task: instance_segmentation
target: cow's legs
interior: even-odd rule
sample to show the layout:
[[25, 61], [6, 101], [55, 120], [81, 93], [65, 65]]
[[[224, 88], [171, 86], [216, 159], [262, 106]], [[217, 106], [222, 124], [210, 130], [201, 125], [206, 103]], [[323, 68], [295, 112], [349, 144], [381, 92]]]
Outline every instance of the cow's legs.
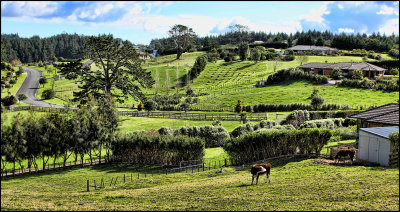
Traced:
[[252, 181], [251, 185], [253, 185], [253, 180], [254, 182], [255, 175], [252, 175]]
[[257, 174], [256, 185], [258, 185], [259, 174]]

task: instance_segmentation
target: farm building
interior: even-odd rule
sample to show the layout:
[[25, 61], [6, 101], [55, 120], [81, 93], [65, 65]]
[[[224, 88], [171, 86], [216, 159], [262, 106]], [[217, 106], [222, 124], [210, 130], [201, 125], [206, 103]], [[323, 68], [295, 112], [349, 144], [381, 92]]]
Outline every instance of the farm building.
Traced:
[[349, 118], [354, 118], [358, 119], [357, 124], [357, 129], [364, 128], [382, 127], [393, 126], [399, 126], [399, 104], [397, 103], [388, 103], [390, 104], [383, 105], [375, 108], [369, 109], [353, 115], [349, 116]]
[[364, 77], [368, 77], [370, 79], [374, 79], [377, 77], [383, 77], [386, 70], [386, 69], [364, 62], [358, 63], [348, 62], [344, 62], [342, 63], [310, 63], [299, 66], [298, 68], [303, 70], [304, 71], [311, 73], [323, 75], [331, 75], [333, 71], [333, 69], [338, 68], [342, 71], [342, 75], [346, 77], [350, 77], [352, 76], [354, 71], [358, 69], [362, 70], [363, 71], [363, 75]]
[[290, 50], [292, 50], [296, 53], [299, 53], [306, 52], [307, 55], [311, 55], [314, 53], [318, 55], [325, 54], [334, 54], [338, 51], [336, 49], [324, 46], [305, 45], [297, 45], [286, 49], [285, 52], [286, 56], [288, 54]]
[[359, 139], [357, 160], [361, 160], [379, 164], [383, 166], [398, 165], [398, 150], [394, 150], [393, 146], [388, 138], [391, 133], [399, 132], [399, 126], [396, 127], [389, 127], [367, 128], [361, 128], [359, 131]]

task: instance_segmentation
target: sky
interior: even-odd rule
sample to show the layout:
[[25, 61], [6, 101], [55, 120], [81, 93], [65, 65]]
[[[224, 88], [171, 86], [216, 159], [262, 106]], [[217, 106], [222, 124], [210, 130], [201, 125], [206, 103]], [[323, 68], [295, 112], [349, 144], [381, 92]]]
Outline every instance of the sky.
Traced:
[[113, 34], [115, 38], [119, 38], [130, 41], [135, 44], [143, 44], [148, 45], [152, 39], [164, 38], [168, 37], [168, 31], [174, 24], [181, 24], [193, 29], [198, 36], [217, 35], [230, 31], [228, 26], [235, 24], [247, 25], [250, 31], [261, 31], [275, 33], [279, 32], [292, 33], [298, 31], [319, 30], [327, 30], [333, 33], [363, 33], [370, 34], [374, 32], [389, 35], [399, 33], [399, 1], [277, 1], [134, 1], [16, 1], [1, 1], [1, 34], [17, 33], [21, 37], [31, 37], [38, 34], [42, 38], [64, 33], [86, 35]]

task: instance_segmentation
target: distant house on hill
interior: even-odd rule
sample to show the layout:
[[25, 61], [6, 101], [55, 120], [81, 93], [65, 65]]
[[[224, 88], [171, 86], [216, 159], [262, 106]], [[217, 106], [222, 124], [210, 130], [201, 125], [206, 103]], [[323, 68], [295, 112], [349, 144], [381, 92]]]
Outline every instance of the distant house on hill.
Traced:
[[292, 49], [295, 53], [299, 53], [306, 52], [307, 55], [311, 55], [314, 51], [317, 55], [326, 54], [334, 54], [338, 51], [336, 49], [324, 46], [303, 45], [302, 45], [297, 45], [286, 49], [285, 51], [285, 55], [287, 55]]
[[365, 62], [357, 63], [349, 62], [346, 62], [342, 63], [310, 63], [299, 66], [298, 68], [308, 72], [311, 73], [323, 75], [331, 75], [332, 73], [334, 68], [338, 68], [342, 70], [342, 74], [343, 76], [347, 76], [349, 77], [353, 75], [354, 70], [355, 70], [359, 69], [363, 71], [363, 75], [364, 77], [368, 77], [370, 79], [374, 79], [377, 77], [383, 77], [386, 69]]

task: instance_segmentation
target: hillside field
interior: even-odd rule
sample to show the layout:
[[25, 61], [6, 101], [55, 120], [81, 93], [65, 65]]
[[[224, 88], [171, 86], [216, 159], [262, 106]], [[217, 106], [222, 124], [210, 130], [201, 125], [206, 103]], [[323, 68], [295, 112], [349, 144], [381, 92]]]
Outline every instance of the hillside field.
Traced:
[[[137, 166], [121, 165], [104, 165], [54, 172], [53, 171], [29, 176], [27, 175], [1, 181], [2, 210], [251, 210], [355, 210], [359, 211], [380, 210], [399, 211], [399, 168], [394, 168], [352, 165], [333, 165], [332, 161], [320, 158], [296, 157], [296, 158], [269, 160], [272, 165], [271, 174], [271, 183], [265, 184], [265, 176], [260, 177], [258, 185], [251, 185], [250, 163], [244, 166], [223, 168], [223, 172], [218, 175], [215, 168], [205, 172], [165, 174], [163, 170], [151, 177], [149, 170], [153, 169], [153, 174], [158, 170], [147, 166], [146, 178], [143, 170], [136, 171]], [[94, 179], [98, 183], [104, 178], [106, 188], [87, 192], [85, 187], [88, 179], [92, 185]], [[110, 185], [111, 178], [119, 177], [117, 185]], [[124, 173], [127, 177], [126, 183], [122, 183]], [[139, 171], [140, 179], [136, 179]], [[133, 177], [132, 183], [130, 179], [131, 173]]]

